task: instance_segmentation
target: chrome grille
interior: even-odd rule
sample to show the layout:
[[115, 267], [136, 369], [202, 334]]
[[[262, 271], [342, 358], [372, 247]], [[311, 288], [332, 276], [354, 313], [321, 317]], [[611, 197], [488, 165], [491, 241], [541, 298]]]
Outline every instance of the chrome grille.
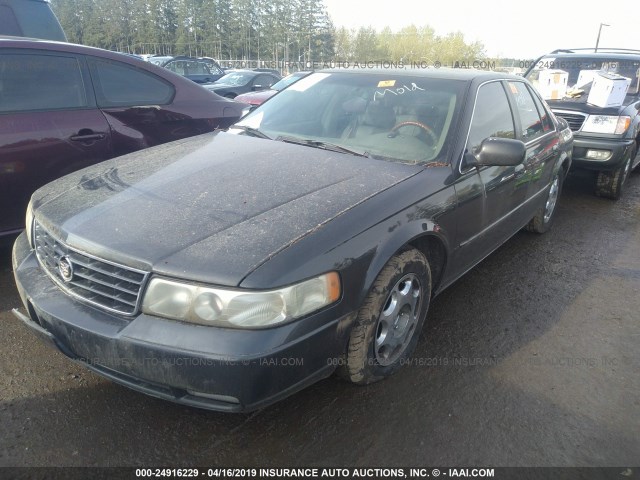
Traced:
[[579, 131], [583, 125], [586, 118], [586, 114], [579, 113], [575, 112], [561, 111], [553, 110], [555, 115], [564, 119], [568, 122], [571, 131]]
[[[54, 281], [64, 290], [76, 297], [88, 303], [101, 307], [106, 310], [125, 315], [134, 315], [138, 310], [142, 288], [147, 276], [146, 272], [122, 266], [93, 257], [68, 247], [50, 234], [36, 221], [34, 227], [34, 242], [38, 259], [45, 270]], [[61, 259], [64, 267], [68, 267], [69, 277], [64, 279], [62, 272]]]

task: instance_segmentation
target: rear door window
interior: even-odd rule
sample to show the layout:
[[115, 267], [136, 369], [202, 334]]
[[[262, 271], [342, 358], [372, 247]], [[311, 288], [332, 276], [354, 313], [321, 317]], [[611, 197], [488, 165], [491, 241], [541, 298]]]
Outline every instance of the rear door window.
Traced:
[[528, 90], [532, 97], [541, 117], [542, 122], [543, 130], [546, 133], [554, 129], [552, 121], [548, 113], [548, 110], [546, 109], [536, 93], [532, 91], [531, 87], [527, 86]]
[[3, 35], [18, 36], [22, 36], [22, 32], [12, 9], [8, 6], [4, 5], [0, 5], [0, 34]]
[[143, 70], [118, 62], [105, 60], [93, 59], [91, 70], [95, 88], [97, 101], [100, 107], [108, 107], [154, 105], [163, 105], [171, 102], [175, 92], [173, 85], [157, 76]]
[[515, 100], [517, 106], [517, 110], [521, 123], [521, 138], [525, 143], [541, 136], [545, 133], [542, 120], [531, 94], [523, 82], [508, 82], [509, 88]]
[[263, 88], [267, 88], [274, 84], [275, 82], [273, 77], [269, 75], [259, 75], [254, 79], [253, 84], [256, 87]]
[[77, 58], [72, 56], [41, 54], [0, 54], [0, 112], [34, 111], [83, 108], [88, 106], [86, 91], [83, 80], [81, 68]]

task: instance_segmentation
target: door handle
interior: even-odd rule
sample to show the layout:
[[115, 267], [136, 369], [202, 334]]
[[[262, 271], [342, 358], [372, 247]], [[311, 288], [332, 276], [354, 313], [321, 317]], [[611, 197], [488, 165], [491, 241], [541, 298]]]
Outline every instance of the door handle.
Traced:
[[99, 133], [89, 133], [85, 134], [79, 134], [71, 136], [70, 139], [73, 141], [77, 141], [84, 142], [91, 141], [100, 140], [105, 138], [105, 134]]

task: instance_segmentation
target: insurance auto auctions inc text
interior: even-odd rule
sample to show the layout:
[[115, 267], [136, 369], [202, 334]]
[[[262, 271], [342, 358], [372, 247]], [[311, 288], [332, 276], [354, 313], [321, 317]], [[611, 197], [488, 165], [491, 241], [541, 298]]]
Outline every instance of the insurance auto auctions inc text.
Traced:
[[281, 66], [287, 70], [295, 71], [302, 70], [343, 69], [420, 69], [439, 68], [443, 67], [447, 68], [468, 69], [495, 70], [497, 65], [495, 60], [464, 60], [449, 62], [433, 61], [412, 61], [408, 62], [402, 61], [341, 61], [319, 62], [284, 62], [279, 64], [275, 62], [261, 61], [230, 60], [221, 62], [225, 68], [277, 68]]
[[461, 477], [478, 477], [491, 478], [495, 476], [494, 469], [475, 468], [447, 469], [441, 470], [433, 468], [340, 468], [326, 468], [324, 469], [312, 468], [289, 469], [285, 468], [269, 468], [267, 469], [258, 469], [257, 473], [260, 478], [371, 478], [437, 478], [441, 476], [454, 478]]

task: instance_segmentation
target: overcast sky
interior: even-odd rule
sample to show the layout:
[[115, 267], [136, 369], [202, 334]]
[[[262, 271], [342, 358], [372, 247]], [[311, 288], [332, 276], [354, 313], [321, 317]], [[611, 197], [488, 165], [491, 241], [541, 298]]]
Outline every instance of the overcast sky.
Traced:
[[324, 0], [335, 27], [357, 28], [361, 26], [372, 26], [379, 30], [388, 25], [395, 31], [412, 23], [421, 26], [427, 24], [434, 28], [438, 35], [459, 31], [463, 32], [466, 42], [477, 41], [483, 42], [487, 55], [531, 59], [558, 48], [594, 47], [600, 23], [612, 25], [603, 28], [599, 46], [640, 49], [640, 35], [638, 31], [638, 20], [633, 2], [590, 2], [538, 0], [534, 2], [491, 0], [392, 0]]

